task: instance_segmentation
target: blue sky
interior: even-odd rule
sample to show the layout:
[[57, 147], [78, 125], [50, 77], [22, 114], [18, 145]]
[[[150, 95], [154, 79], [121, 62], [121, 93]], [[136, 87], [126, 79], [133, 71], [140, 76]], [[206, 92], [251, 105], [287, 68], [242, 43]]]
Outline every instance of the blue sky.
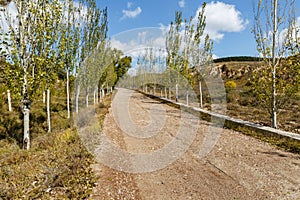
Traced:
[[[168, 25], [174, 18], [176, 10], [182, 11], [184, 18], [194, 17], [204, 1], [194, 0], [110, 0], [97, 0], [98, 5], [102, 8], [108, 6], [109, 24], [109, 37], [116, 38], [117, 43], [116, 47], [124, 48], [130, 46], [131, 39], [143, 33], [149, 32], [147, 27], [154, 27], [158, 28], [167, 27]], [[257, 2], [257, 0], [221, 0], [219, 1], [206, 1], [207, 5], [207, 28], [210, 35], [214, 40], [214, 53], [217, 57], [236, 56], [257, 56], [256, 46], [255, 41], [250, 29], [253, 25], [253, 2]], [[296, 0], [296, 8], [300, 8], [300, 2]], [[300, 12], [297, 10], [297, 17], [300, 17]], [[128, 32], [132, 32], [133, 29], [134, 34], [128, 34]]]

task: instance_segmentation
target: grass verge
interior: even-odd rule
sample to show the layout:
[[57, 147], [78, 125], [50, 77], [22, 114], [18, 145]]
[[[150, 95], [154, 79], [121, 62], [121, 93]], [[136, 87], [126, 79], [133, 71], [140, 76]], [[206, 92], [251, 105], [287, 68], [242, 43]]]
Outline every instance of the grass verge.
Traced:
[[[6, 139], [0, 140], [0, 199], [80, 199], [86, 199], [91, 193], [98, 178], [92, 170], [91, 165], [96, 162], [79, 135], [75, 126], [62, 131], [58, 131], [53, 133], [39, 134], [32, 140], [31, 149], [27, 151], [21, 149], [16, 140]], [[111, 102], [111, 96], [108, 96], [104, 102], [95, 108], [98, 119], [97, 123], [101, 129], [102, 124]], [[58, 127], [60, 123], [65, 123], [63, 120], [53, 121]]]
[[18, 145], [9, 143], [5, 140], [1, 140], [0, 157], [0, 198], [5, 199], [82, 199], [87, 198], [92, 189], [96, 180], [89, 166], [94, 162], [93, 158], [83, 146], [77, 133], [76, 129], [67, 129], [61, 133], [47, 134], [36, 138], [33, 142], [31, 150], [21, 150]]

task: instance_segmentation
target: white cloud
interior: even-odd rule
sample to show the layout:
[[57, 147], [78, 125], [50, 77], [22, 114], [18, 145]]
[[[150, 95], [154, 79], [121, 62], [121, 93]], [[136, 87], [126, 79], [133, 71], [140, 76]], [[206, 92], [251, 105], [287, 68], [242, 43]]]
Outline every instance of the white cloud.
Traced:
[[162, 29], [153, 27], [147, 27], [149, 28], [134, 29], [124, 32], [112, 37], [110, 42], [111, 46], [111, 47], [116, 48], [123, 51], [125, 55], [128, 55], [132, 57], [134, 61], [132, 62], [136, 62], [137, 58], [146, 52], [146, 49], [151, 48], [153, 48], [155, 55], [160, 55], [160, 57], [164, 57], [166, 56], [165, 45], [165, 35]]
[[[206, 33], [210, 35], [211, 39], [215, 40], [219, 40], [223, 39], [224, 35], [224, 33], [229, 32], [239, 32], [243, 31], [246, 27], [247, 24], [249, 23], [248, 20], [244, 20], [241, 15], [242, 15], [241, 12], [236, 9], [234, 5], [227, 4], [218, 1], [216, 2], [212, 2], [208, 4], [207, 5], [205, 10], [206, 22]], [[197, 17], [202, 8], [200, 7], [197, 12], [196, 18]]]
[[[278, 39], [279, 44], [285, 44], [287, 41], [287, 39], [291, 39], [295, 41], [299, 40], [300, 38], [299, 32], [300, 30], [300, 16], [297, 18], [296, 19], [295, 26], [290, 34], [289, 32], [288, 34], [288, 29], [286, 28], [283, 29], [279, 32]], [[270, 42], [271, 40], [272, 42], [272, 35], [271, 30], [268, 36]], [[291, 35], [291, 38], [286, 38], [289, 37], [290, 37]]]
[[125, 10], [121, 11], [123, 12], [123, 15], [121, 19], [128, 18], [134, 18], [141, 14], [142, 10], [141, 7], [138, 7], [134, 10]]
[[138, 57], [140, 54], [144, 52], [146, 48], [153, 48], [157, 50], [160, 49], [165, 49], [165, 37], [161, 36], [160, 37], [152, 38], [151, 41], [147, 41], [141, 38], [132, 39], [128, 41], [121, 41], [116, 38], [111, 39], [111, 47], [121, 50], [125, 53], [130, 55], [134, 57]]
[[185, 8], [185, 0], [180, 0], [178, 3], [179, 7], [183, 8], [184, 6]]

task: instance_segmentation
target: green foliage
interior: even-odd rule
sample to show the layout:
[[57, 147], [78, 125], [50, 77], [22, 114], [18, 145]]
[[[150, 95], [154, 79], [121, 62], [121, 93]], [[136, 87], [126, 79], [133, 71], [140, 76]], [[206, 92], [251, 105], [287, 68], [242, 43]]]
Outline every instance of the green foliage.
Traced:
[[[204, 68], [205, 65], [212, 61], [212, 55], [213, 43], [210, 39], [208, 35], [204, 36], [204, 30], [206, 25], [205, 9], [206, 5], [205, 2], [202, 6], [202, 10], [198, 14], [196, 24], [191, 16], [189, 20], [186, 19], [182, 20], [182, 12], [175, 12], [175, 22], [171, 22], [169, 30], [166, 37], [166, 44], [167, 54], [166, 63], [168, 67], [180, 73], [184, 77], [192, 83], [192, 78], [189, 73], [191, 68], [197, 69], [199, 81], [205, 75]], [[172, 79], [169, 81], [176, 81], [176, 79]], [[172, 82], [171, 85], [175, 85]], [[181, 34], [183, 31], [184, 35]]]
[[118, 60], [118, 61], [115, 66], [116, 76], [117, 74], [117, 83], [118, 81], [118, 80], [126, 74], [127, 72], [131, 67], [132, 58], [130, 56], [126, 56], [122, 58]]
[[[299, 59], [296, 57], [291, 57], [284, 60], [281, 65], [277, 67], [276, 82], [276, 101], [277, 109], [282, 109], [291, 102], [292, 99], [296, 97], [296, 96], [300, 90], [300, 70]], [[270, 103], [273, 97], [272, 78], [272, 66], [267, 66], [259, 69], [253, 75], [251, 85], [252, 83], [253, 92], [255, 96], [260, 103], [261, 107], [266, 108], [271, 115], [272, 112], [272, 107], [270, 107]]]
[[10, 2], [12, 1], [10, 0], [0, 0], [0, 5], [6, 6], [4, 5], [6, 5]]
[[[41, 129], [45, 120], [45, 113], [39, 108], [43, 105], [38, 103], [32, 106], [32, 116], [31, 127], [35, 133], [39, 130], [39, 134], [33, 134], [33, 139], [32, 147], [29, 151], [21, 150], [15, 138], [10, 138], [5, 135], [5, 139], [0, 140], [0, 199], [86, 199], [92, 191], [96, 181], [95, 174], [92, 172], [91, 165], [95, 161], [82, 143], [82, 138], [79, 138], [76, 129], [66, 129], [66, 125], [69, 121], [64, 117], [66, 112], [62, 103], [65, 98], [53, 98], [53, 106], [57, 109], [53, 114], [53, 133], [47, 133]], [[106, 98], [103, 105], [102, 103], [96, 110], [100, 120], [95, 123], [100, 123], [98, 127], [101, 127], [104, 117], [107, 112], [111, 102], [111, 98]], [[3, 111], [6, 109], [3, 99], [0, 99], [0, 120], [8, 120], [2, 117], [4, 113], [11, 114]], [[91, 134], [99, 134], [99, 128], [96, 132], [88, 132], [86, 136], [95, 137]], [[6, 125], [1, 121], [0, 126], [0, 132], [3, 134], [2, 129]], [[11, 113], [12, 117], [17, 116], [16, 113]], [[63, 91], [58, 91], [58, 97]], [[19, 121], [11, 119], [14, 123]], [[60, 133], [60, 127], [64, 130]], [[16, 130], [21, 131], [21, 127]]]
[[[58, 79], [62, 77], [63, 70], [72, 73], [97, 46], [99, 41], [105, 43], [107, 31], [107, 9], [102, 10], [96, 7], [96, 0], [82, 0], [77, 3], [70, 0], [58, 1], [60, 0], [48, 0], [26, 1], [18, 0], [13, 2], [18, 12], [18, 23], [14, 23], [15, 19], [11, 19], [10, 13], [3, 7], [6, 19], [10, 30], [4, 34], [1, 30], [1, 42], [5, 45], [6, 49], [1, 49], [1, 60], [11, 58], [11, 64], [1, 65], [1, 73], [4, 77], [2, 80], [11, 91], [12, 99], [22, 100], [23, 106], [26, 110], [30, 110], [30, 104], [34, 104], [36, 100], [40, 98], [44, 90], [53, 87]], [[97, 75], [92, 69], [87, 72]]]
[[296, 26], [296, 20], [294, 15], [292, 14], [295, 9], [295, 5], [294, 1], [288, 2], [290, 1], [281, 2], [277, 0], [266, 0], [264, 1], [260, 1], [254, 11], [255, 11], [254, 15], [255, 23], [252, 31], [257, 44], [257, 50], [263, 56], [265, 67], [257, 74], [261, 77], [255, 77], [255, 84], [254, 84], [257, 96], [264, 106], [268, 104], [268, 111], [270, 112], [272, 119], [272, 127], [277, 129], [277, 111], [282, 107], [285, 102], [288, 102], [289, 98], [294, 87], [290, 85], [284, 73], [293, 74], [293, 70], [289, 71], [284, 71], [283, 68], [289, 70], [288, 65], [281, 63], [286, 56], [297, 55], [299, 42], [299, 27]]

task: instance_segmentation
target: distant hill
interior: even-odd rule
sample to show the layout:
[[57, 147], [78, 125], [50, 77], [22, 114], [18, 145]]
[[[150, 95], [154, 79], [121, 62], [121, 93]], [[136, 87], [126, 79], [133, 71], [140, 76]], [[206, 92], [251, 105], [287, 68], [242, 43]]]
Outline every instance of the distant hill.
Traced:
[[253, 62], [262, 61], [263, 59], [259, 57], [243, 56], [236, 56], [232, 57], [227, 57], [219, 58], [212, 60], [215, 62], [213, 63], [228, 62]]

